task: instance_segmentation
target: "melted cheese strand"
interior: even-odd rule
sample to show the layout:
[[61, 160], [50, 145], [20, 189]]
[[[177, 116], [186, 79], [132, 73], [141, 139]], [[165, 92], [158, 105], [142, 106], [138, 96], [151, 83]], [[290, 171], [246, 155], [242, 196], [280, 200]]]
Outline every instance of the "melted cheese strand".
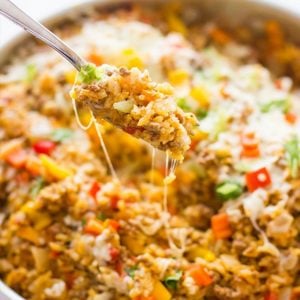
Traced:
[[154, 182], [154, 172], [155, 164], [156, 150], [153, 146], [152, 148], [152, 152], [151, 163], [151, 172], [150, 183], [153, 184]]
[[93, 122], [93, 116], [91, 111], [89, 110], [91, 117], [87, 126], [83, 125], [81, 121], [79, 116], [78, 111], [76, 100], [72, 98], [72, 102], [73, 108], [75, 115], [76, 120], [80, 128], [84, 130], [87, 130], [92, 126]]
[[101, 129], [100, 125], [93, 116], [93, 118], [92, 120], [95, 126], [97, 134], [99, 138], [101, 146], [103, 151], [108, 165], [111, 173], [114, 178], [118, 180], [118, 178], [116, 174], [115, 170], [113, 166], [109, 155], [104, 141], [102, 136]]
[[[166, 232], [166, 234], [170, 249], [174, 250], [174, 251], [178, 256], [182, 256], [185, 250], [185, 242], [183, 239], [179, 242], [182, 244], [180, 248], [176, 245], [174, 241], [169, 232], [170, 226], [169, 221], [169, 217], [168, 218], [164, 217], [163, 219]], [[163, 211], [165, 216], [169, 215], [168, 208], [168, 185], [169, 183], [165, 180], [164, 180], [163, 201]], [[165, 179], [171, 175], [171, 170], [173, 169], [174, 170], [176, 166], [177, 161], [172, 160], [170, 168], [170, 172], [169, 169], [169, 155], [170, 154], [166, 153], [165, 170]]]

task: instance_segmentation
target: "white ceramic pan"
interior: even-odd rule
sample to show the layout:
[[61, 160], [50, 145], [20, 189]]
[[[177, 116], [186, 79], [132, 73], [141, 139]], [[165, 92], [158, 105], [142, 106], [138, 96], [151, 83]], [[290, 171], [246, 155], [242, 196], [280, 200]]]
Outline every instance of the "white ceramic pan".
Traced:
[[[298, 11], [288, 8], [284, 8], [284, 1], [274, 0], [181, 0], [188, 6], [190, 2], [194, 10], [199, 10], [199, 16], [207, 18], [216, 19], [220, 22], [232, 26], [236, 26], [241, 23], [247, 24], [250, 28], [255, 25], [257, 20], [273, 19], [278, 21], [289, 34], [294, 41], [300, 43], [300, 6]], [[83, 4], [61, 12], [45, 20], [44, 24], [51, 27], [67, 18], [72, 19], [77, 15], [94, 6], [100, 7], [105, 7], [111, 5], [117, 5], [120, 3], [127, 3], [131, 1], [117, 0], [95, 0], [93, 1], [85, 1]], [[1, 66], [7, 62], [10, 56], [14, 54], [17, 48], [24, 44], [29, 37], [26, 33], [17, 37], [5, 45], [0, 50], [0, 74], [1, 72]], [[22, 300], [22, 298], [0, 281], [0, 300]], [[163, 2], [165, 3], [170, 0], [136, 0], [136, 2], [151, 3]], [[5, 32], [5, 29], [1, 31]]]

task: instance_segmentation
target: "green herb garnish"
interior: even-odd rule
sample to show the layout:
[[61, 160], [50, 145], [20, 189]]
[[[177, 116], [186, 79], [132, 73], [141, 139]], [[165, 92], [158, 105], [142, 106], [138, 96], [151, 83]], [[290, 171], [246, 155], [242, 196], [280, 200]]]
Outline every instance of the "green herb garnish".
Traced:
[[168, 289], [175, 290], [178, 288], [178, 283], [182, 276], [182, 271], [177, 271], [175, 274], [168, 276], [164, 278], [163, 283]]
[[131, 267], [125, 268], [125, 272], [132, 278], [134, 278], [135, 274], [135, 273], [138, 269], [138, 266], [136, 265]]
[[243, 189], [241, 185], [239, 183], [232, 181], [225, 181], [217, 185], [216, 190], [216, 194], [219, 199], [224, 200], [234, 199], [238, 197], [243, 193]]
[[300, 155], [299, 140], [297, 136], [295, 136], [285, 144], [286, 156], [287, 161], [290, 171], [290, 173], [293, 178], [297, 178], [299, 174], [300, 160]]
[[33, 199], [36, 198], [36, 197], [40, 191], [45, 185], [45, 182], [42, 177], [40, 177], [36, 179], [32, 186], [30, 190], [30, 195]]
[[202, 108], [198, 109], [197, 109], [195, 113], [196, 116], [198, 120], [201, 120], [205, 118], [208, 114], [207, 110], [201, 109]]
[[184, 98], [181, 98], [177, 99], [177, 104], [183, 111], [188, 112], [186, 111], [191, 111], [191, 107], [190, 106], [187, 102], [188, 101]]
[[105, 221], [108, 217], [104, 214], [106, 213], [101, 212], [97, 215], [97, 219], [100, 219], [98, 220]]
[[289, 111], [290, 107], [290, 101], [287, 99], [282, 99], [278, 100], [273, 100], [265, 104], [261, 105], [261, 112], [266, 113], [276, 109], [282, 111], [283, 113], [287, 113]]
[[78, 80], [80, 83], [84, 83], [88, 84], [101, 79], [101, 74], [102, 74], [101, 70], [95, 65], [93, 64], [85, 64], [81, 69], [78, 75]]
[[51, 140], [55, 141], [56, 142], [62, 142], [72, 137], [73, 133], [73, 131], [67, 128], [61, 128], [54, 130], [51, 134]]
[[26, 66], [26, 73], [25, 80], [27, 83], [31, 83], [36, 77], [38, 72], [37, 69], [36, 65], [32, 64], [30, 64]]

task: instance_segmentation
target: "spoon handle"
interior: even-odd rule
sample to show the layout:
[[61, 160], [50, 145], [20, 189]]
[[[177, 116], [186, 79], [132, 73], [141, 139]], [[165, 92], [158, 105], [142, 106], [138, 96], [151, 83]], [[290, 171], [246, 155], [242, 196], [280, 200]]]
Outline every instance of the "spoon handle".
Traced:
[[29, 16], [23, 11], [13, 3], [9, 0], [0, 0], [0, 13], [18, 25], [22, 27], [37, 38], [41, 40], [54, 49], [66, 59], [79, 71], [86, 62], [81, 58], [68, 46], [59, 38], [40, 23], [36, 21]]

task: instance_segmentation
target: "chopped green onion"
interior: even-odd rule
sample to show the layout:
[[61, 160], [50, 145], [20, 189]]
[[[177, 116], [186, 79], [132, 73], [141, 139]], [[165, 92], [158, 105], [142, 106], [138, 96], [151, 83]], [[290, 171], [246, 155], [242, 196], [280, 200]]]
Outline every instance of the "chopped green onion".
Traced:
[[243, 189], [242, 187], [239, 183], [231, 181], [226, 181], [217, 185], [216, 190], [216, 194], [220, 199], [225, 200], [234, 199], [238, 197], [243, 193]]
[[72, 137], [73, 133], [73, 131], [67, 128], [61, 128], [54, 130], [51, 134], [51, 140], [52, 140], [56, 142], [62, 142]]
[[138, 267], [136, 264], [135, 266], [129, 267], [125, 269], [125, 272], [132, 278], [134, 278], [135, 274], [135, 273], [138, 269]]
[[40, 177], [36, 179], [32, 186], [30, 190], [30, 195], [33, 199], [36, 198], [36, 197], [42, 188], [44, 187], [45, 183], [45, 182], [42, 177]]
[[283, 113], [287, 113], [289, 111], [290, 107], [290, 101], [287, 99], [281, 99], [279, 100], [273, 100], [269, 102], [262, 105], [261, 106], [261, 112], [266, 113], [276, 109], [282, 111]]
[[293, 178], [297, 178], [299, 174], [300, 160], [300, 153], [299, 140], [297, 136], [295, 136], [285, 144], [286, 156], [287, 161], [290, 171], [290, 173]]
[[188, 104], [186, 99], [184, 98], [181, 98], [177, 99], [177, 104], [182, 110], [186, 112], [187, 111], [191, 111], [191, 108], [189, 104]]
[[208, 114], [207, 110], [201, 109], [202, 108], [198, 109], [197, 109], [195, 113], [196, 116], [198, 120], [201, 120], [205, 118]]
[[85, 64], [81, 69], [78, 75], [78, 80], [80, 83], [84, 83], [88, 84], [101, 79], [101, 73], [102, 73], [100, 69], [95, 66], [97, 65], [91, 64]]
[[36, 77], [38, 72], [37, 69], [36, 65], [32, 64], [30, 64], [26, 66], [26, 75], [25, 80], [27, 83], [31, 83]]
[[175, 274], [168, 276], [164, 278], [163, 283], [168, 289], [175, 290], [178, 288], [178, 283], [182, 276], [182, 271], [177, 271]]
[[82, 226], [85, 226], [87, 224], [87, 220], [86, 219], [82, 219]]

